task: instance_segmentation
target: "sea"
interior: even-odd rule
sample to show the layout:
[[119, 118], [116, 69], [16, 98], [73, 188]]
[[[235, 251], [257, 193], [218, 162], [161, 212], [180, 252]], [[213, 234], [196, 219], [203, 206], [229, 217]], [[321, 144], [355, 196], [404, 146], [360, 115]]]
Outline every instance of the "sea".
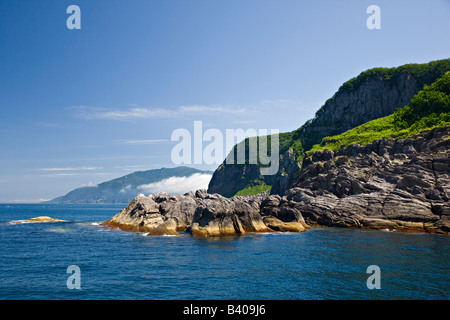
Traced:
[[[0, 300], [370, 300], [374, 299], [419, 300], [446, 300], [450, 298], [450, 237], [447, 235], [322, 227], [314, 227], [303, 233], [266, 233], [224, 238], [195, 238], [182, 232], [179, 236], [148, 236], [144, 233], [135, 233], [105, 228], [99, 224], [117, 214], [125, 205], [0, 204]], [[29, 223], [14, 223], [37, 216], [47, 216], [64, 220], [63, 222]]]

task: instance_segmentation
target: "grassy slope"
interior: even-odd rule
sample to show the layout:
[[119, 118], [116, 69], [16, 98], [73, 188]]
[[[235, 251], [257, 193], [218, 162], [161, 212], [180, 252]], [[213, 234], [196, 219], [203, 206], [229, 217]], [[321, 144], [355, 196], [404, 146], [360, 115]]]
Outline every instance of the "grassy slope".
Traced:
[[253, 186], [249, 186], [239, 191], [234, 195], [239, 196], [241, 196], [256, 195], [261, 193], [264, 192], [270, 193], [271, 187], [272, 186], [265, 184], [264, 182], [261, 184]]

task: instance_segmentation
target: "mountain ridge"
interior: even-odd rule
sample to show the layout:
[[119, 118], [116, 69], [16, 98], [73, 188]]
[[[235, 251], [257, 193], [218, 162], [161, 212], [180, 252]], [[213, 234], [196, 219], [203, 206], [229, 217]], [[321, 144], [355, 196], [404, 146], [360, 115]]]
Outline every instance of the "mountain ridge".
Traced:
[[138, 171], [110, 180], [101, 183], [95, 186], [88, 186], [76, 188], [64, 195], [42, 203], [62, 203], [66, 204], [83, 203], [129, 203], [134, 197], [143, 192], [143, 188], [139, 189], [140, 186], [145, 186], [149, 184], [161, 182], [163, 180], [175, 177], [176, 178], [190, 177], [196, 174], [212, 174], [213, 171], [201, 170], [184, 166], [154, 169], [142, 171]]

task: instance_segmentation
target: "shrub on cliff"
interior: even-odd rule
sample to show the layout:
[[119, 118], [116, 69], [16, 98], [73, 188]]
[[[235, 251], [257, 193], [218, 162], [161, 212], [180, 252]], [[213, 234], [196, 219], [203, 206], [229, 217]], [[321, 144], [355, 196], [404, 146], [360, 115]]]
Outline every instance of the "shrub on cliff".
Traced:
[[405, 129], [420, 121], [424, 118], [427, 118], [431, 116], [431, 119], [437, 119], [441, 114], [450, 113], [450, 72], [447, 72], [445, 75], [433, 83], [429, 86], [425, 86], [423, 90], [416, 94], [412, 99], [409, 105], [399, 110], [394, 114], [395, 124], [400, 128]]

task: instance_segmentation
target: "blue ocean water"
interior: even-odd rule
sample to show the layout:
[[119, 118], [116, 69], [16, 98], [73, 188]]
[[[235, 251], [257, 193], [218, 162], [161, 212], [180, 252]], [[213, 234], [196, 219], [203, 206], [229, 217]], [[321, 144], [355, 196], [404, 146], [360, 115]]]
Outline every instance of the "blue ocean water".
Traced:
[[[293, 299], [450, 299], [450, 267], [449, 263], [450, 239], [449, 235], [389, 232], [367, 230], [315, 227], [303, 233], [248, 234], [242, 237], [196, 239], [189, 235], [150, 237], [141, 234], [106, 229], [97, 224], [110, 218], [122, 209], [122, 205], [80, 205], [0, 204], [0, 299], [168, 299], [222, 299], [233, 300], [260, 299], [264, 300]], [[73, 264], [80, 267], [81, 289], [69, 289], [65, 283], [70, 275], [66, 269]], [[368, 289], [366, 282], [371, 274], [365, 273], [371, 264], [380, 267], [380, 289]], [[48, 216], [65, 220], [64, 222], [16, 224], [10, 222], [37, 216]]]

